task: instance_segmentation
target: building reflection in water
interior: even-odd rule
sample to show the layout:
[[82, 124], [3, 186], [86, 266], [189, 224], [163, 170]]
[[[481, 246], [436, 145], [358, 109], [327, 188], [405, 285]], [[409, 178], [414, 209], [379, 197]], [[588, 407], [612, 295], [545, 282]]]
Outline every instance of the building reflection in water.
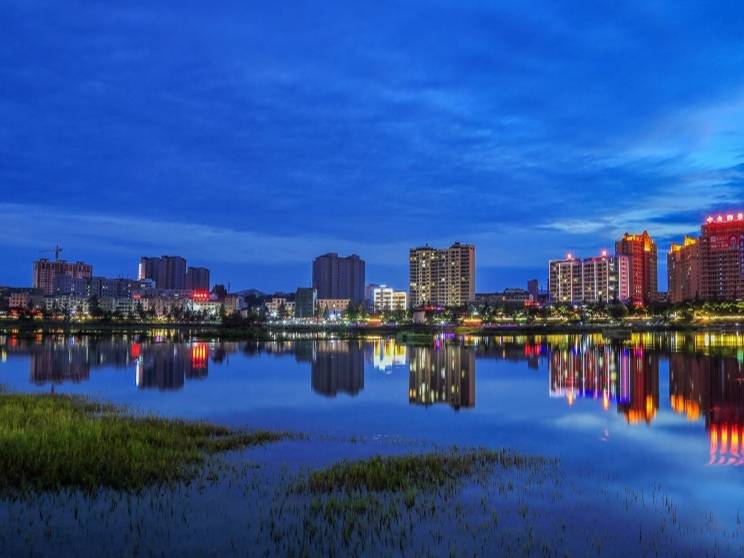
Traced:
[[334, 397], [339, 393], [343, 393], [354, 396], [364, 389], [364, 353], [362, 341], [354, 340], [350, 341], [342, 340], [323, 340], [315, 342], [312, 358], [311, 371], [311, 383], [313, 391], [325, 396]]
[[577, 398], [600, 400], [604, 410], [608, 410], [613, 403], [630, 424], [646, 423], [650, 424], [657, 415], [659, 404], [659, 352], [646, 351], [641, 345], [633, 348], [608, 344], [591, 344], [577, 340], [575, 344], [553, 349], [550, 358], [550, 396], [565, 398], [569, 405], [573, 405]]
[[444, 343], [435, 350], [430, 347], [410, 346], [409, 381], [409, 403], [417, 405], [447, 404], [457, 410], [461, 408], [471, 408], [475, 406], [475, 350], [458, 344]]
[[372, 366], [376, 369], [382, 372], [390, 372], [396, 368], [405, 366], [407, 362], [408, 352], [408, 346], [403, 343], [397, 343], [395, 338], [375, 338], [371, 340], [371, 348]]
[[[198, 342], [189, 344], [157, 344], [145, 345], [136, 363], [136, 384], [139, 389], [150, 389], [154, 388], [164, 391], [181, 389], [187, 380], [205, 379], [208, 375], [208, 366], [210, 349], [208, 343]], [[219, 351], [220, 358], [224, 358], [225, 347], [223, 343]]]
[[105, 367], [118, 368], [135, 368], [135, 385], [141, 389], [175, 390], [184, 387], [185, 381], [203, 379], [208, 376], [209, 361], [220, 362], [226, 359], [227, 355], [238, 350], [240, 344], [228, 342], [216, 343], [192, 342], [188, 343], [170, 342], [131, 341], [127, 336], [105, 338], [65, 336], [50, 336], [45, 338], [31, 339], [8, 338], [2, 346], [5, 355], [29, 355], [31, 382], [38, 385], [88, 381], [92, 370]]
[[689, 421], [696, 421], [703, 417], [709, 438], [710, 446], [709, 463], [713, 465], [744, 465], [744, 448], [742, 438], [744, 434], [744, 359], [744, 355], [730, 356], [720, 356], [676, 353], [670, 356], [670, 400], [673, 412], [684, 415]]

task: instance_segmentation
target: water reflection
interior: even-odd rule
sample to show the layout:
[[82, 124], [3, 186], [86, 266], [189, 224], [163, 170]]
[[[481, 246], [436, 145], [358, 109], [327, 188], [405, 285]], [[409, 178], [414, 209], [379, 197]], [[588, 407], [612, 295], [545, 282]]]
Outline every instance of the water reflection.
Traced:
[[[563, 415], [578, 406], [599, 413], [618, 413], [630, 427], [655, 426], [663, 410], [675, 421], [702, 424], [709, 438], [710, 465], [744, 465], [744, 336], [734, 333], [709, 332], [689, 334], [635, 334], [629, 342], [621, 344], [606, 341], [601, 335], [570, 336], [439, 337], [433, 344], [409, 345], [384, 337], [354, 340], [293, 338], [268, 342], [190, 341], [162, 335], [154, 339], [125, 336], [114, 337], [56, 336], [24, 338], [0, 335], [0, 360], [27, 359], [30, 384], [44, 387], [92, 381], [93, 370], [107, 368], [132, 372], [131, 386], [139, 390], [177, 391], [211, 381], [210, 372], [218, 376], [233, 354], [241, 360], [258, 356], [283, 358], [292, 357], [300, 366], [305, 391], [323, 397], [361, 397], [369, 380], [389, 381], [399, 400], [413, 407], [448, 406], [455, 410], [476, 409], [476, 367], [493, 360], [518, 364], [539, 374], [547, 372], [548, 395], [540, 405], [553, 405]], [[666, 383], [663, 363], [668, 363], [668, 399], [660, 391], [660, 379]], [[250, 382], [256, 379], [241, 375], [236, 381]], [[273, 380], [268, 374], [261, 373], [268, 386]], [[565, 401], [565, 408], [550, 402]], [[495, 378], [497, 372], [480, 378]], [[528, 378], [542, 378], [531, 373]]]
[[475, 352], [469, 348], [456, 344], [445, 344], [434, 349], [427, 347], [412, 347], [409, 366], [409, 403], [416, 405], [446, 404], [458, 410], [462, 407], [470, 408], [475, 406]]
[[553, 350], [550, 357], [550, 397], [565, 397], [569, 405], [573, 405], [577, 398], [600, 400], [604, 410], [608, 410], [611, 404], [616, 405], [618, 412], [622, 413], [630, 424], [644, 422], [649, 425], [656, 416], [659, 406], [659, 353], [647, 351], [641, 346], [632, 348], [608, 344], [586, 344]]
[[312, 359], [311, 374], [313, 391], [324, 396], [335, 397], [339, 392], [354, 396], [364, 389], [364, 353], [361, 341], [331, 341], [320, 341], [315, 344]]
[[670, 359], [670, 404], [673, 411], [684, 416], [690, 421], [697, 421], [703, 417], [710, 442], [710, 463], [720, 465], [744, 465], [742, 441], [744, 434], [744, 362], [737, 356], [717, 356], [690, 354], [671, 354]]

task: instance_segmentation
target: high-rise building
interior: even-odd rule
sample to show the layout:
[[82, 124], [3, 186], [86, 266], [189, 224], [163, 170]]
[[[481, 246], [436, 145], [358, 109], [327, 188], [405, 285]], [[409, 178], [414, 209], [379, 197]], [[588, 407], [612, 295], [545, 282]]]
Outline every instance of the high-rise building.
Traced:
[[138, 275], [138, 279], [151, 279], [155, 281], [157, 289], [178, 290], [186, 290], [186, 260], [178, 256], [161, 256], [160, 258], [146, 257], [142, 257], [139, 264]]
[[668, 298], [671, 303], [677, 303], [701, 298], [700, 279], [700, 244], [697, 239], [686, 236], [681, 244], [673, 243], [667, 256]]
[[627, 301], [630, 297], [630, 272], [629, 259], [625, 256], [610, 256], [604, 251], [600, 256], [589, 258], [583, 260], [583, 303], [595, 303], [600, 302], [609, 303], [615, 301]]
[[574, 303], [583, 301], [583, 267], [582, 262], [579, 258], [574, 258], [572, 254], [568, 254], [564, 260], [549, 260], [549, 286], [550, 298], [552, 302], [561, 303]]
[[186, 290], [199, 290], [208, 291], [210, 288], [210, 270], [204, 267], [188, 267], [186, 274]]
[[464, 306], [475, 301], [475, 245], [456, 243], [445, 249], [437, 249], [426, 246], [409, 250], [409, 283], [410, 303], [412, 307], [431, 305], [450, 307]]
[[706, 223], [702, 225], [699, 243], [700, 271], [700, 287], [702, 298], [706, 300], [739, 300], [744, 298], [744, 213], [740, 212], [736, 214], [731, 213], [707, 218]]
[[138, 273], [137, 277], [141, 280], [148, 279], [154, 280], [157, 286], [158, 273], [160, 264], [160, 257], [141, 257], [138, 268]]
[[595, 303], [599, 302], [608, 303], [615, 301], [625, 301], [630, 299], [630, 270], [629, 261], [626, 256], [609, 256], [605, 250], [600, 256], [588, 258], [583, 260], [576, 258], [569, 254], [565, 260], [550, 260], [549, 265], [549, 288], [552, 301], [560, 303]]
[[313, 287], [317, 292], [318, 299], [349, 299], [352, 304], [360, 304], [364, 301], [365, 287], [365, 262], [357, 255], [352, 255], [345, 257], [339, 257], [337, 253], [329, 253], [318, 257], [314, 260], [312, 277]]
[[431, 247], [424, 247], [411, 249], [409, 259], [409, 300], [412, 307], [417, 308], [428, 304], [432, 304], [435, 292], [433, 283], [435, 276], [439, 277], [439, 271], [435, 271], [434, 268], [439, 266], [439, 251]]
[[616, 255], [623, 255], [629, 258], [631, 282], [630, 289], [631, 300], [637, 304], [644, 304], [654, 300], [657, 296], [658, 288], [657, 247], [647, 230], [640, 234], [634, 234], [626, 233], [621, 240], [616, 242]]
[[527, 286], [527, 290], [534, 300], [537, 300], [539, 293], [539, 283], [538, 279], [533, 279], [528, 281]]
[[75, 279], [89, 279], [92, 275], [92, 265], [80, 261], [73, 263], [61, 260], [50, 261], [44, 258], [33, 262], [33, 288], [39, 289], [46, 295], [54, 295], [55, 281], [56, 276], [68, 276]]

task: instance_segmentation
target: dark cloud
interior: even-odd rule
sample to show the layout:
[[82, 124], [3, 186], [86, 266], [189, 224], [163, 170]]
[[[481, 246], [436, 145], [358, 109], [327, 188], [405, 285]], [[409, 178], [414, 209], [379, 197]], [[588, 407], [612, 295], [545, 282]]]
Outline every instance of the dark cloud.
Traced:
[[[498, 268], [541, 269], [549, 255], [606, 246], [622, 231], [646, 227], [664, 243], [695, 228], [707, 211], [735, 205], [743, 194], [744, 144], [743, 8], [713, 6], [709, 3], [648, 2], [633, 7], [615, 2], [266, 2], [184, 3], [132, 2], [125, 6], [10, 1], [0, 13], [4, 47], [0, 55], [0, 189], [21, 222], [33, 227], [32, 212], [53, 216], [43, 235], [75, 246], [76, 257], [96, 259], [102, 271], [122, 269], [121, 260], [153, 248], [155, 223], [201, 235], [186, 256], [214, 266], [216, 276], [237, 284], [289, 288], [307, 279], [294, 277], [298, 260], [338, 246], [370, 251], [368, 259], [391, 258], [378, 281], [404, 285], [406, 244], [476, 240], [489, 288], [499, 287]], [[12, 259], [0, 281], [24, 282], [40, 231], [18, 230], [0, 236]], [[263, 253], [239, 244], [262, 237], [271, 239]], [[105, 235], [107, 250], [90, 245], [84, 233]], [[230, 245], [209, 251], [209, 230]], [[65, 230], [64, 214], [87, 226]], [[186, 251], [170, 234], [162, 242]], [[231, 265], [223, 255], [233, 250], [238, 255]], [[125, 229], [138, 224], [149, 236]]]

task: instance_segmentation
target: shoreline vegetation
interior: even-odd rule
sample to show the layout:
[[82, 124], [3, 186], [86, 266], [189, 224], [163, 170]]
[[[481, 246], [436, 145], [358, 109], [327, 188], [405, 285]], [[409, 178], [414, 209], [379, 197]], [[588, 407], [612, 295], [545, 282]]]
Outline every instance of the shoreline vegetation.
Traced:
[[125, 322], [65, 321], [17, 321], [5, 320], [0, 323], [0, 334], [24, 337], [48, 334], [102, 335], [123, 334], [136, 334], [151, 335], [161, 331], [178, 332], [197, 340], [214, 339], [264, 341], [275, 340], [278, 334], [333, 334], [352, 337], [361, 336], [394, 336], [402, 343], [415, 343], [431, 341], [435, 335], [445, 333], [479, 336], [569, 334], [583, 334], [602, 333], [615, 337], [619, 334], [666, 332], [735, 331], [744, 328], [744, 316], [733, 319], [709, 320], [687, 323], [667, 323], [654, 321], [566, 323], [492, 323], [475, 326], [448, 324], [431, 325], [425, 324], [406, 324], [374, 325], [337, 323], [333, 324], [301, 324], [269, 322], [246, 326], [218, 324]]
[[209, 458], [223, 452], [276, 442], [294, 436], [285, 432], [257, 431], [240, 431], [213, 424], [130, 414], [125, 408], [68, 395], [12, 393], [1, 391], [0, 399], [0, 495], [9, 496], [27, 493], [73, 489], [93, 492], [104, 488], [135, 491], [154, 485], [169, 485], [193, 480], [209, 463]]

